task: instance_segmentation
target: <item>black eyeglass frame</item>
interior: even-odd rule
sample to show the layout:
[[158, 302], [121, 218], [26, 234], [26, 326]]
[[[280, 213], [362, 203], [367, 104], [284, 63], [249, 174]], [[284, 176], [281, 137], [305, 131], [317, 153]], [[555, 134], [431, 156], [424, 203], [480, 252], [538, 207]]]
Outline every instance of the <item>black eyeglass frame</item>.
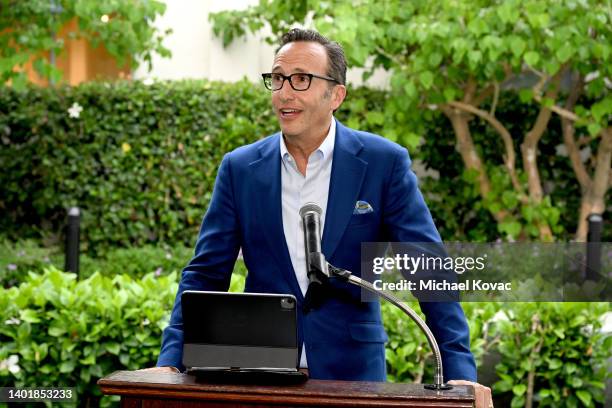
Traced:
[[[280, 90], [284, 85], [285, 81], [288, 81], [292, 89], [299, 92], [303, 91], [307, 91], [310, 87], [312, 83], [312, 78], [316, 78], [321, 79], [340, 84], [340, 82], [333, 78], [310, 73], [306, 73], [298, 72], [299, 73], [294, 73], [288, 76], [278, 73], [265, 73], [261, 74], [263, 79], [264, 85], [267, 89], [274, 92]], [[296, 89], [292, 82], [291, 78], [295, 75], [304, 75], [309, 77], [309, 81], [308, 86], [304, 89]], [[272, 75], [278, 75], [284, 77], [280, 87], [273, 90], [271, 81], [272, 79]], [[266, 81], [267, 77], [270, 81], [270, 85], [269, 87]]]

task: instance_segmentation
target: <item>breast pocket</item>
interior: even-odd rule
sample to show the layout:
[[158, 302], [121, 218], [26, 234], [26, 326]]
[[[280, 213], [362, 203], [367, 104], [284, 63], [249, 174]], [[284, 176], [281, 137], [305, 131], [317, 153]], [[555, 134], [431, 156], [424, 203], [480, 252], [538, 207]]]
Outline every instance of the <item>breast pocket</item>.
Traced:
[[359, 214], [352, 214], [351, 218], [349, 221], [349, 227], [365, 225], [371, 224], [377, 222], [378, 218], [376, 213], [374, 212], [369, 212], [371, 213]]

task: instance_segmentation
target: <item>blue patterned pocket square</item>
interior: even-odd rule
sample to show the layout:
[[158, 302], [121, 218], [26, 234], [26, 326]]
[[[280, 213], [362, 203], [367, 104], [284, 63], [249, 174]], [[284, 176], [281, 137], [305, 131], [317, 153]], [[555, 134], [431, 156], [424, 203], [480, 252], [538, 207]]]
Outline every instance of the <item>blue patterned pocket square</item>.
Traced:
[[360, 200], [356, 202], [353, 214], [365, 214], [370, 213], [374, 211], [372, 207], [368, 202]]

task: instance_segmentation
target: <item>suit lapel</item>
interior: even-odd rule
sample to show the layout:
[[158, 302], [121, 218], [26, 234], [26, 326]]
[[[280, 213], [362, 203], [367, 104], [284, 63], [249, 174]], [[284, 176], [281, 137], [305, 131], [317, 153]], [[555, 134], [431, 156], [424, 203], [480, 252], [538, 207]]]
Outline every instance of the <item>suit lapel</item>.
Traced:
[[257, 211], [257, 216], [264, 236], [269, 246], [270, 250], [282, 273], [298, 299], [303, 300], [303, 296], [293, 269], [284, 234], [282, 215], [280, 161], [279, 132], [273, 137], [268, 142], [260, 147], [260, 159], [248, 164], [254, 176], [255, 188], [257, 196], [253, 198]]
[[322, 239], [322, 249], [327, 259], [331, 259], [350, 220], [364, 179], [368, 163], [357, 156], [358, 152], [363, 148], [362, 144], [349, 128], [347, 128], [337, 121], [336, 135], [328, 201], [326, 212], [324, 233]]

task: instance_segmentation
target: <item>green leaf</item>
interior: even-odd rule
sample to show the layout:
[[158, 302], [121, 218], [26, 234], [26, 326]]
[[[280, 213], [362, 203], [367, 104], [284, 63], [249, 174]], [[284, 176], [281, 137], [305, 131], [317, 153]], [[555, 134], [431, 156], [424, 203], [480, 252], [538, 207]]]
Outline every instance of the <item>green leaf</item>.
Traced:
[[65, 328], [57, 327], [51, 327], [48, 329], [48, 333], [50, 336], [57, 337], [64, 335], [66, 332]]
[[129, 366], [130, 358], [129, 354], [125, 353], [121, 353], [119, 356], [120, 363], [125, 367]]
[[549, 397], [551, 393], [549, 389], [542, 389], [538, 392], [541, 398], [544, 398]]
[[531, 89], [521, 89], [519, 92], [519, 97], [522, 103], [530, 102], [533, 98], [533, 90]]
[[558, 59], [560, 63], [564, 63], [569, 60], [572, 56], [574, 52], [574, 51], [571, 46], [571, 45], [566, 44], [558, 49], [556, 52], [556, 56]]
[[62, 373], [69, 373], [75, 370], [75, 365], [74, 361], [65, 361], [60, 364], [59, 371]]
[[455, 88], [450, 88], [450, 87], [444, 89], [443, 94], [447, 102], [455, 100], [457, 93]]
[[479, 50], [472, 50], [468, 52], [468, 60], [470, 64], [470, 65], [473, 69], [481, 62], [482, 58], [482, 52]]
[[32, 323], [36, 323], [40, 322], [40, 320], [37, 315], [35, 311], [31, 309], [26, 309], [28, 310], [22, 310], [20, 313], [20, 319], [27, 322]]
[[517, 237], [520, 233], [522, 228], [521, 224], [517, 221], [507, 221], [505, 222], [501, 222], [498, 226], [498, 230], [501, 232], [513, 237]]
[[417, 95], [417, 90], [413, 82], [411, 81], [409, 81], [404, 84], [404, 91], [408, 97], [409, 98], [411, 99], [416, 97]]
[[512, 389], [513, 393], [518, 396], [522, 396], [526, 391], [527, 388], [526, 385], [522, 384], [516, 384]]
[[441, 62], [443, 57], [442, 56], [440, 53], [434, 52], [432, 53], [431, 53], [428, 60], [430, 65], [433, 67], [438, 67], [438, 66]]
[[107, 351], [112, 354], [117, 355], [119, 354], [121, 348], [119, 343], [118, 343], [112, 342], [114, 343], [106, 343], [105, 346]]
[[425, 89], [429, 89], [433, 85], [434, 77], [431, 71], [424, 71], [419, 75], [419, 79], [421, 83]]
[[520, 57], [525, 49], [526, 45], [525, 41], [521, 38], [517, 36], [512, 36], [514, 37], [510, 37], [509, 42], [510, 49], [512, 53], [513, 53], [515, 57]]
[[550, 370], [556, 370], [562, 367], [563, 364], [561, 360], [557, 359], [552, 359], [549, 363], [548, 367], [549, 367]]
[[556, 75], [560, 67], [560, 65], [556, 60], [552, 59], [548, 59], [543, 62], [543, 66], [546, 72], [547, 73], [551, 76]]
[[598, 123], [590, 123], [587, 127], [589, 134], [594, 137], [598, 135], [602, 128]]
[[569, 381], [570, 385], [574, 388], [579, 388], [583, 386], [584, 382], [581, 378], [577, 377], [571, 377]]
[[576, 390], [576, 395], [586, 407], [591, 406], [592, 400], [591, 394], [587, 391], [583, 390], [578, 390], [577, 392]]
[[605, 115], [612, 113], [612, 97], [608, 97], [602, 101], [595, 103], [591, 106], [591, 113], [595, 119], [598, 123]]
[[529, 51], [525, 53], [524, 58], [525, 62], [529, 65], [533, 67], [537, 65], [540, 59], [540, 57], [538, 53], [534, 51]]

